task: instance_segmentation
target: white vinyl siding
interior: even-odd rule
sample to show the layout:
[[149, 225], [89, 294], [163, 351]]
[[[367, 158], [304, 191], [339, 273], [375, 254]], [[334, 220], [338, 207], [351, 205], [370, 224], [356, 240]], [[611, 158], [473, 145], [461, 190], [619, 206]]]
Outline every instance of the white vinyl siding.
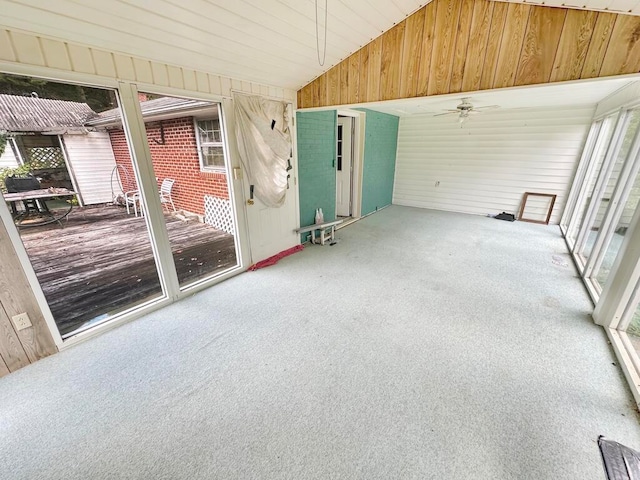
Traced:
[[[116, 165], [115, 159], [108, 133], [104, 132], [92, 132], [85, 135], [65, 135], [63, 138], [70, 170], [75, 179], [76, 186], [79, 191], [84, 205], [107, 203], [112, 202], [112, 173]], [[115, 193], [121, 192], [114, 178], [114, 189]]]
[[[461, 128], [453, 116], [418, 115], [400, 118], [397, 159], [393, 203], [403, 205], [483, 215], [505, 212], [517, 214], [525, 191], [558, 195], [550, 223], [558, 223], [593, 115], [595, 106], [576, 107], [497, 110], [475, 115]], [[527, 203], [527, 216], [541, 218], [543, 208], [530, 208]], [[546, 201], [541, 202], [532, 199], [531, 207], [546, 205]]]
[[0, 157], [0, 170], [7, 168], [14, 168], [19, 166], [19, 162], [15, 155], [14, 150], [12, 147], [13, 139], [9, 138], [8, 137], [5, 147], [4, 151]]

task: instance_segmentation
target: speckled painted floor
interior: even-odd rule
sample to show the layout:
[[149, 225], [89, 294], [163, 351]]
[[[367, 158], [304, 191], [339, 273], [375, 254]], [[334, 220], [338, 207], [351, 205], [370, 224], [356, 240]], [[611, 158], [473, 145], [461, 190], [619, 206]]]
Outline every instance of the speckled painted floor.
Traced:
[[104, 479], [108, 478], [219, 479], [604, 479], [596, 441], [599, 434], [640, 449], [640, 427], [632, 399], [603, 330], [590, 321], [591, 304], [571, 262], [558, 228], [480, 217], [393, 206], [338, 231], [337, 246], [311, 246], [269, 268], [240, 275], [185, 300], [0, 379], [0, 477], [14, 479]]

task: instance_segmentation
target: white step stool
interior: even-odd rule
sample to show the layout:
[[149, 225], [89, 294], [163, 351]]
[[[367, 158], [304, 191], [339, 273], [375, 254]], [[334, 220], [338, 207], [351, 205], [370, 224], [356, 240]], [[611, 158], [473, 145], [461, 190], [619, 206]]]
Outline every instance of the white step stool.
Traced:
[[[311, 232], [311, 243], [324, 245], [328, 239], [332, 244], [335, 240], [335, 227], [343, 222], [343, 220], [335, 220], [337, 221], [327, 222], [320, 224], [315, 224], [299, 228], [295, 230], [299, 235], [307, 232]], [[320, 232], [319, 238], [316, 238], [316, 232]]]

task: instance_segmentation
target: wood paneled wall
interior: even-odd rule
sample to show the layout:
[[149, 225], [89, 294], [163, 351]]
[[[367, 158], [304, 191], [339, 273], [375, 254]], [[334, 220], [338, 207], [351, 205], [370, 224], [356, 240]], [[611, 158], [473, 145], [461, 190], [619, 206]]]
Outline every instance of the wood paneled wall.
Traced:
[[[26, 276], [11, 242], [4, 224], [0, 221], [0, 276], [0, 377], [56, 352], [56, 347]], [[28, 313], [33, 326], [17, 332], [10, 318], [22, 312]]]
[[298, 91], [298, 108], [358, 103], [461, 92], [635, 73], [640, 72], [640, 16], [635, 16], [480, 0], [434, 0]]

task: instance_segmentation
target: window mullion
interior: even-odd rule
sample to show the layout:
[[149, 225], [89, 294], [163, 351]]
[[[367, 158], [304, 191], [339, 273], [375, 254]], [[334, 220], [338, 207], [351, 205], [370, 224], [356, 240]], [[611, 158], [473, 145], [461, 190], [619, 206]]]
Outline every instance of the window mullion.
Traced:
[[615, 160], [622, 146], [626, 129], [629, 123], [629, 116], [627, 112], [624, 112], [619, 116], [602, 165], [585, 218], [574, 247], [574, 253], [581, 256], [588, 236], [588, 232], [595, 221], [600, 201], [606, 187], [607, 183], [615, 164]]
[[156, 258], [161, 281], [169, 298], [176, 299], [180, 291], [178, 278], [164, 218], [147, 138], [145, 125], [138, 99], [138, 90], [134, 84], [120, 83], [118, 90], [121, 102], [123, 124], [129, 142], [132, 155], [132, 163], [138, 174], [139, 186], [146, 213], [145, 217], [151, 234], [151, 242]]

